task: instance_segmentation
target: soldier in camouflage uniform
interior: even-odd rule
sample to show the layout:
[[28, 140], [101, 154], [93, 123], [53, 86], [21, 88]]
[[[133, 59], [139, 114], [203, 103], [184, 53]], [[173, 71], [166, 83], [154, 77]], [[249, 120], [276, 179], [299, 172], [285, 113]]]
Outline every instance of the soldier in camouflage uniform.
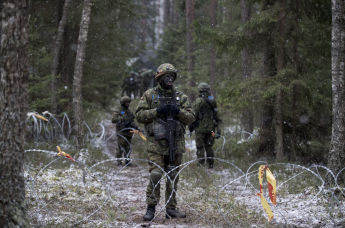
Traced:
[[202, 82], [198, 86], [199, 96], [193, 105], [193, 110], [196, 116], [196, 120], [192, 125], [188, 126], [191, 133], [195, 129], [196, 137], [197, 156], [200, 160], [199, 161], [200, 165], [205, 163], [205, 151], [208, 158], [207, 161], [209, 168], [213, 168], [214, 160], [212, 159], [214, 156], [214, 152], [212, 148], [215, 138], [219, 138], [221, 133], [221, 120], [218, 113], [217, 106], [216, 102], [214, 98], [211, 94], [210, 87], [207, 83]]
[[122, 96], [126, 95], [130, 97], [132, 96], [132, 92], [134, 97], [138, 96], [137, 95], [138, 84], [138, 75], [136, 72], [132, 71], [131, 71], [129, 76], [124, 79], [122, 86], [123, 89], [121, 95]]
[[[167, 120], [167, 115], [173, 115], [176, 122], [175, 135], [175, 147], [174, 166], [180, 166], [182, 159], [182, 155], [185, 151], [185, 142], [184, 137], [186, 125], [191, 124], [195, 119], [189, 102], [187, 96], [173, 87], [173, 82], [176, 78], [177, 71], [173, 65], [166, 63], [159, 66], [155, 77], [158, 82], [157, 86], [148, 90], [143, 94], [135, 112], [138, 121], [144, 124], [147, 136], [147, 147], [148, 157], [150, 161], [149, 164], [150, 179], [147, 187], [146, 196], [147, 210], [144, 216], [144, 221], [150, 221], [154, 218], [155, 208], [160, 198], [160, 183], [163, 173], [162, 168], [165, 172], [169, 172], [169, 144], [167, 139], [158, 139], [158, 135], [167, 130], [158, 122]], [[166, 209], [166, 218], [183, 218], [187, 216], [176, 209], [176, 193], [179, 176], [176, 176], [178, 169], [174, 172], [171, 172], [169, 176], [174, 183], [168, 180], [166, 184], [165, 200], [167, 204]], [[176, 100], [176, 104], [167, 104], [162, 101], [167, 97]]]
[[[111, 122], [116, 124], [117, 135], [118, 149], [116, 153], [116, 158], [123, 158], [121, 157], [128, 158], [126, 161], [126, 165], [130, 165], [130, 161], [129, 159], [130, 157], [131, 141], [133, 134], [130, 130], [137, 129], [138, 129], [134, 122], [134, 117], [133, 113], [129, 110], [129, 107], [131, 100], [128, 96], [125, 96], [120, 98], [120, 107], [118, 107], [115, 111]], [[118, 164], [122, 166], [122, 161], [118, 159]]]
[[143, 82], [143, 88], [145, 92], [148, 89], [153, 87], [154, 85], [154, 73], [153, 71], [149, 69], [144, 69], [146, 70], [142, 72]]

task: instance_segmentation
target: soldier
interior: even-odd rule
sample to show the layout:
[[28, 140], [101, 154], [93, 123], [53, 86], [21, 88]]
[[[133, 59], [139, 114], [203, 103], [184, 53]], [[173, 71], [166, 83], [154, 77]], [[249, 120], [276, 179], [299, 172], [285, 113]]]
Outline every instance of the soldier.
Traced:
[[126, 95], [130, 97], [132, 96], [132, 92], [134, 97], [136, 97], [137, 93], [137, 73], [133, 71], [131, 71], [130, 74], [130, 76], [126, 78], [125, 79], [122, 85], [123, 90], [122, 91], [121, 96]]
[[147, 69], [144, 68], [140, 70], [139, 70], [138, 74], [136, 76], [136, 96], [141, 97], [141, 96], [146, 89], [144, 91], [144, 78], [143, 71]]
[[[126, 161], [126, 165], [130, 165], [130, 161], [129, 159], [130, 157], [131, 141], [133, 134], [130, 130], [137, 129], [138, 129], [134, 122], [134, 117], [133, 113], [129, 110], [129, 107], [131, 100], [128, 96], [125, 96], [120, 98], [120, 107], [118, 107], [115, 111], [111, 122], [116, 124], [117, 135], [118, 149], [116, 153], [116, 158], [123, 158], [121, 157], [127, 158]], [[122, 165], [122, 161], [118, 159], [118, 165]]]
[[162, 169], [167, 172], [171, 181], [167, 180], [166, 184], [165, 199], [167, 204], [166, 209], [166, 218], [183, 218], [187, 216], [176, 209], [176, 197], [177, 185], [179, 177], [177, 174], [178, 170], [176, 167], [180, 165], [182, 161], [182, 155], [185, 150], [185, 142], [184, 137], [186, 125], [191, 124], [195, 119], [189, 102], [187, 96], [173, 87], [173, 83], [176, 79], [177, 71], [174, 66], [168, 63], [164, 63], [158, 67], [155, 77], [158, 82], [157, 86], [146, 91], [141, 98], [135, 113], [138, 121], [144, 124], [147, 136], [147, 153], [148, 151], [150, 179], [147, 188], [146, 195], [147, 211], [143, 218], [146, 221], [150, 221], [154, 218], [155, 208], [160, 198], [160, 183], [163, 173]]
[[143, 80], [143, 86], [145, 92], [148, 89], [153, 87], [154, 83], [154, 73], [153, 71], [149, 69], [144, 69], [146, 70], [142, 72]]
[[[212, 147], [214, 143], [214, 138], [219, 138], [221, 133], [220, 127], [221, 121], [218, 115], [217, 105], [215, 99], [211, 94], [210, 87], [207, 83], [202, 82], [198, 85], [199, 95], [195, 102], [193, 106], [193, 110], [196, 117], [196, 121], [191, 125], [189, 127], [190, 132], [195, 130], [196, 136], [197, 157], [200, 159], [199, 163], [203, 165], [205, 162], [205, 151], [208, 158], [207, 161], [209, 168], [213, 168], [214, 160], [213, 161], [214, 153]], [[217, 128], [217, 133], [214, 132]]]

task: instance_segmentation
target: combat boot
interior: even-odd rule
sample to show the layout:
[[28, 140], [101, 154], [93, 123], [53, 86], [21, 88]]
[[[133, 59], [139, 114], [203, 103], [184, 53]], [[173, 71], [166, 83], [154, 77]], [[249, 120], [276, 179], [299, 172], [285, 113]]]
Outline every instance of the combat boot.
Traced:
[[150, 221], [154, 218], [155, 210], [155, 206], [150, 206], [150, 204], [147, 208], [146, 214], [143, 216], [144, 221]]
[[177, 210], [176, 208], [167, 208], [166, 211], [166, 218], [186, 218], [186, 214]]

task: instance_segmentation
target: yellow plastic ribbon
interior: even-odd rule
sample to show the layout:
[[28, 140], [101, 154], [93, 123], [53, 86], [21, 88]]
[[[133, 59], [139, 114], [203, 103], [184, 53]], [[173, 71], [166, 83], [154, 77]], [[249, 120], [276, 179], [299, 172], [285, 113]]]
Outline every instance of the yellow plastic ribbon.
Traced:
[[138, 134], [145, 142], [147, 139], [143, 133], [141, 131], [137, 130], [131, 130], [130, 132], [134, 134]]
[[259, 168], [258, 176], [260, 185], [260, 193], [257, 194], [259, 197], [260, 195], [261, 203], [264, 209], [268, 216], [268, 221], [271, 221], [273, 218], [273, 213], [268, 203], [263, 194], [263, 178], [265, 170], [266, 172], [266, 178], [269, 192], [269, 196], [271, 201], [273, 205], [276, 205], [276, 181], [272, 173], [269, 169], [267, 165], [261, 165]]
[[276, 205], [276, 181], [272, 173], [269, 169], [268, 167], [266, 170], [266, 177], [268, 185], [269, 194], [272, 204]]
[[40, 119], [48, 122], [48, 121], [49, 120], [44, 117], [38, 114], [34, 113], [33, 115], [38, 118]]
[[262, 205], [265, 211], [268, 216], [268, 221], [271, 221], [273, 218], [273, 213], [266, 199], [263, 195], [262, 193], [259, 193], [256, 195], [260, 196], [261, 202]]
[[75, 161], [71, 155], [61, 150], [62, 149], [58, 146], [55, 147], [58, 149], [58, 154], [56, 155], [61, 156], [63, 156], [73, 161]]

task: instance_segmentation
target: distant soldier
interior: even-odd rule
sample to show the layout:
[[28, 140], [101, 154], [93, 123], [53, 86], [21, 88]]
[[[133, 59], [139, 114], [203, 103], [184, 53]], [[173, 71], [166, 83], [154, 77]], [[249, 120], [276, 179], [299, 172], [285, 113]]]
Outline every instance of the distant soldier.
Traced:
[[133, 93], [133, 96], [136, 97], [137, 93], [137, 76], [138, 76], [136, 72], [132, 71], [130, 72], [130, 76], [125, 78], [124, 81], [122, 85], [123, 90], [122, 91], [121, 96], [127, 95], [127, 96], [131, 97]]
[[141, 97], [142, 93], [147, 90], [144, 89], [144, 77], [143, 72], [147, 69], [143, 68], [140, 70], [139, 70], [137, 75], [136, 76], [136, 97]]
[[155, 76], [158, 81], [158, 86], [148, 90], [143, 94], [135, 112], [138, 122], [144, 123], [147, 136], [147, 153], [148, 151], [150, 179], [147, 187], [146, 194], [147, 211], [143, 218], [146, 221], [150, 221], [154, 218], [155, 208], [159, 201], [160, 197], [160, 182], [163, 175], [162, 169], [168, 173], [171, 181], [167, 180], [166, 185], [165, 199], [167, 204], [166, 209], [166, 218], [185, 218], [185, 214], [177, 210], [176, 193], [179, 176], [177, 176], [178, 168], [182, 161], [182, 155], [185, 151], [185, 142], [184, 137], [186, 125], [191, 124], [194, 120], [194, 116], [189, 102], [187, 96], [173, 87], [173, 83], [176, 78], [177, 71], [173, 65], [166, 63], [159, 66]]
[[[123, 158], [121, 157], [128, 158], [126, 161], [126, 165], [130, 163], [129, 157], [130, 159], [131, 140], [133, 135], [134, 134], [130, 131], [134, 129], [139, 129], [138, 128], [134, 122], [134, 117], [133, 113], [129, 110], [129, 107], [131, 100], [128, 96], [125, 96], [120, 98], [120, 107], [118, 107], [115, 111], [112, 119], [112, 123], [115, 123], [116, 125], [118, 145], [118, 150], [116, 153], [116, 158]], [[118, 164], [122, 166], [122, 161], [118, 159]]]
[[211, 94], [210, 87], [207, 83], [202, 82], [198, 85], [199, 95], [195, 102], [193, 106], [193, 110], [196, 117], [196, 121], [191, 125], [189, 127], [190, 132], [195, 130], [196, 136], [197, 157], [201, 160], [199, 160], [200, 165], [205, 163], [205, 151], [208, 158], [207, 161], [209, 168], [213, 168], [214, 160], [214, 152], [212, 148], [215, 138], [219, 138], [221, 134], [221, 120], [218, 113], [217, 106], [216, 102], [214, 98]]
[[155, 76], [152, 70], [148, 69], [144, 69], [146, 70], [142, 72], [143, 81], [143, 85], [144, 91], [145, 91], [150, 88], [153, 88], [154, 84]]

